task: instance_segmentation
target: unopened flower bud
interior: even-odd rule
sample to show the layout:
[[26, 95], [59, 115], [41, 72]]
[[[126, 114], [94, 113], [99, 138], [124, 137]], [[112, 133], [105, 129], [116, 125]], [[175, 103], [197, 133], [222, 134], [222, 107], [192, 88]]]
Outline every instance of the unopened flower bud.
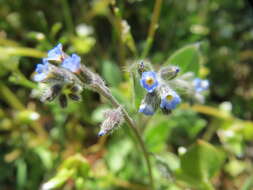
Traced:
[[66, 108], [68, 103], [68, 102], [67, 98], [65, 94], [61, 94], [59, 97], [59, 101], [60, 105], [62, 108]]
[[180, 71], [179, 67], [175, 66], [165, 66], [167, 67], [162, 67], [159, 72], [160, 77], [165, 80], [168, 81], [166, 80], [171, 80], [175, 78], [179, 72]]
[[153, 93], [147, 93], [143, 100], [142, 100], [141, 104], [139, 108], [139, 112], [140, 112], [146, 115], [153, 115], [158, 107], [160, 103], [160, 100], [156, 92], [151, 92]]
[[122, 112], [121, 107], [116, 108], [118, 109], [114, 109], [106, 111], [104, 115], [105, 116], [105, 120], [103, 122], [100, 127], [100, 132], [99, 130], [98, 136], [103, 136], [109, 133], [121, 125], [124, 119], [123, 120], [123, 116]]

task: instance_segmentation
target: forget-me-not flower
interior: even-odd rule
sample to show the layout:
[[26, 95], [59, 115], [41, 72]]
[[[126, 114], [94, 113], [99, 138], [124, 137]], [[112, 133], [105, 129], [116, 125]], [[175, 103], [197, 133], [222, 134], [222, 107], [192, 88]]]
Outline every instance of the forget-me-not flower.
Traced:
[[149, 93], [153, 92], [158, 85], [158, 83], [157, 74], [155, 72], [151, 71], [146, 71], [148, 72], [143, 72], [140, 81], [141, 86], [146, 89]]
[[175, 109], [178, 104], [181, 103], [181, 99], [179, 95], [174, 91], [171, 89], [161, 97], [161, 102], [160, 107], [163, 109], [170, 110]]
[[65, 58], [61, 66], [64, 68], [69, 70], [74, 73], [78, 72], [80, 70], [81, 62], [81, 58], [76, 54], [72, 54], [71, 57], [67, 57], [66, 60]]
[[209, 87], [209, 81], [207, 80], [203, 80], [199, 78], [195, 78], [193, 82], [194, 86], [196, 92], [201, 92], [207, 90]]
[[48, 61], [57, 61], [59, 62], [63, 60], [64, 58], [64, 53], [62, 49], [62, 44], [60, 43], [52, 49], [48, 51], [47, 59], [46, 57], [45, 60]]
[[34, 81], [39, 82], [40, 82], [47, 78], [49, 71], [49, 63], [45, 61], [44, 60], [43, 64], [37, 64], [35, 72], [37, 73], [34, 75]]

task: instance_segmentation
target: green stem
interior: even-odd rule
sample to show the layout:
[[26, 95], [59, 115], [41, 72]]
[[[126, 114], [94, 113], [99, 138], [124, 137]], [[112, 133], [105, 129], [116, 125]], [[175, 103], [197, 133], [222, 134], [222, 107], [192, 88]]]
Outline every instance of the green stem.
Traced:
[[13, 94], [11, 90], [6, 86], [2, 83], [0, 83], [0, 93], [2, 97], [4, 97], [8, 104], [10, 105], [17, 110], [23, 110], [26, 108], [23, 105], [15, 95], [16, 94]]
[[108, 100], [109, 100], [112, 105], [117, 108], [120, 107], [122, 111], [125, 120], [128, 125], [135, 135], [142, 151], [147, 165], [149, 177], [150, 185], [151, 189], [154, 190], [154, 186], [152, 170], [151, 164], [148, 152], [146, 148], [143, 140], [137, 127], [135, 122], [133, 120], [129, 115], [125, 108], [118, 102], [112, 94], [109, 88], [105, 86], [102, 79], [97, 75], [91, 71], [86, 67], [82, 64], [81, 71], [78, 76], [80, 80], [87, 84], [87, 81], [89, 81], [88, 86], [89, 84], [89, 87], [97, 92]]
[[119, 61], [120, 65], [125, 65], [125, 48], [122, 37], [122, 20], [119, 8], [118, 8], [114, 6], [113, 7], [113, 11], [114, 15], [113, 20], [117, 35], [118, 35], [118, 43], [119, 41], [118, 48], [119, 46], [117, 53], [118, 51]]
[[74, 33], [74, 27], [70, 11], [69, 5], [67, 1], [68, 0], [61, 0], [63, 12], [64, 17], [69, 33], [72, 34]]
[[161, 7], [162, 3], [163, 0], [156, 0], [155, 3], [155, 4], [152, 16], [151, 23], [149, 28], [148, 35], [146, 42], [146, 44], [141, 57], [143, 60], [146, 57], [149, 52], [150, 49], [153, 43], [155, 33], [158, 27], [158, 22], [160, 14]]
[[126, 123], [130, 126], [130, 128], [134, 133], [141, 148], [143, 152], [144, 157], [147, 165], [148, 169], [150, 184], [151, 189], [154, 190], [154, 186], [152, 170], [151, 164], [148, 152], [146, 149], [144, 142], [136, 125], [132, 119], [129, 115], [125, 108], [121, 106], [117, 100], [112, 96], [108, 88], [106, 91], [104, 88], [98, 87], [98, 92], [110, 101], [113, 106], [117, 108], [120, 107], [121, 107]]

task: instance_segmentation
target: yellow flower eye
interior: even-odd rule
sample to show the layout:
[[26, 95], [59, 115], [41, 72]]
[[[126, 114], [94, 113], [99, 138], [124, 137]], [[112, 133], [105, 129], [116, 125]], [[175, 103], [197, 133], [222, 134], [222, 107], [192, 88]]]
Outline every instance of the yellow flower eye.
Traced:
[[149, 85], [152, 85], [154, 82], [153, 78], [149, 77], [146, 79], [146, 83]]
[[167, 95], [166, 97], [167, 101], [171, 101], [173, 98], [173, 96], [171, 95]]

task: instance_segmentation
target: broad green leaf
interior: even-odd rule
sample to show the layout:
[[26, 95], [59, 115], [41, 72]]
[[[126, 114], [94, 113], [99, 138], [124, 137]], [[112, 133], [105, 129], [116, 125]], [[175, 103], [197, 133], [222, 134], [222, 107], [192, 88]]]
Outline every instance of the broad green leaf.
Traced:
[[118, 172], [124, 165], [127, 161], [126, 158], [128, 154], [129, 154], [132, 149], [133, 151], [133, 143], [127, 138], [120, 140], [116, 143], [111, 144], [109, 147], [108, 153], [106, 157], [107, 162], [109, 167], [111, 171], [116, 172]]
[[108, 82], [110, 86], [115, 86], [113, 87], [118, 86], [122, 79], [121, 76], [121, 72], [118, 66], [109, 61], [104, 61], [102, 64], [102, 75], [106, 81], [107, 82]]
[[168, 58], [168, 59], [165, 63], [165, 65], [172, 64], [180, 67], [181, 70], [180, 73], [190, 72], [194, 72], [197, 76], [199, 72], [200, 53], [199, 46], [201, 44], [197, 43], [196, 44], [188, 45], [178, 50]]
[[147, 147], [149, 151], [154, 152], [159, 152], [164, 151], [167, 145], [166, 142], [170, 133], [172, 128], [169, 126], [173, 126], [171, 122], [174, 122], [172, 121], [168, 121], [168, 117], [166, 116], [162, 116], [157, 114], [153, 117], [151, 122], [149, 122], [144, 134], [144, 139]]
[[196, 180], [204, 182], [208, 181], [220, 168], [225, 158], [224, 153], [218, 150], [210, 144], [200, 140], [190, 148], [180, 159], [181, 167], [182, 172], [187, 176]]

